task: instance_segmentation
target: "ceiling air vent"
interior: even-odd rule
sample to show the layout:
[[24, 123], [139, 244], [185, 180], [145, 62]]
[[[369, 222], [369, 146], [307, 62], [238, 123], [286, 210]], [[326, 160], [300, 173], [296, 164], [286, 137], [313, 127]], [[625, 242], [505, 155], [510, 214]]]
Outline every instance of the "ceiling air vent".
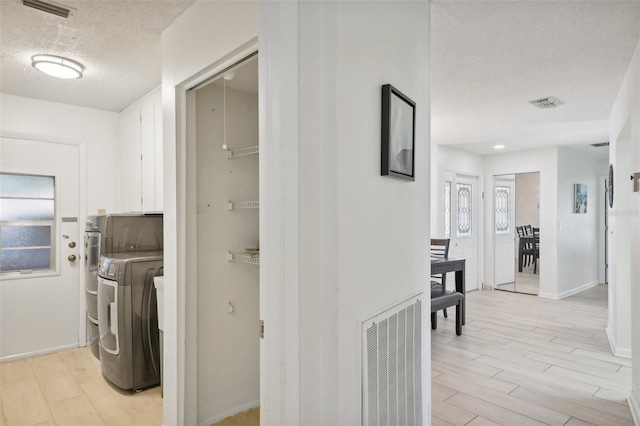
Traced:
[[71, 18], [74, 16], [76, 9], [57, 3], [49, 1], [35, 0], [23, 0], [23, 5], [52, 14], [58, 16], [65, 18]]
[[604, 147], [609, 146], [609, 142], [600, 142], [602, 143], [597, 143], [591, 144], [592, 147], [596, 147], [596, 148], [600, 147]]
[[544, 97], [546, 98], [536, 99], [538, 100], [529, 101], [529, 103], [533, 105], [543, 109], [550, 108], [554, 108], [560, 105], [561, 105], [565, 104], [556, 98], [552, 97]]

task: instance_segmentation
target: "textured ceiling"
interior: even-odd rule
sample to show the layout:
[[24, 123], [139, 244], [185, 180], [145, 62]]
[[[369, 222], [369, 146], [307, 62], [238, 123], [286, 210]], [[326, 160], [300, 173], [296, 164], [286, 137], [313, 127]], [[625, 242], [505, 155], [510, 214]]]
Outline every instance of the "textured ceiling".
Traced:
[[[432, 57], [431, 61], [432, 97], [432, 141], [437, 144], [455, 144], [458, 148], [484, 154], [494, 153], [493, 144], [506, 144], [505, 151], [559, 145], [589, 144], [608, 140], [608, 120], [614, 102], [640, 36], [640, 1], [437, 1], [432, 3]], [[541, 109], [531, 106], [528, 101], [554, 95], [566, 104], [552, 109]]]
[[[163, 30], [169, 26], [193, 1], [148, 0], [144, 1], [128, 0], [110, 1], [62, 0], [63, 5], [78, 9], [73, 18], [66, 19], [24, 6], [21, 0], [0, 0], [0, 91], [4, 93], [112, 111], [120, 111], [159, 85], [161, 81], [160, 37]], [[78, 80], [60, 80], [32, 69], [30, 57], [39, 53], [54, 54], [76, 60], [85, 66], [84, 76]]]

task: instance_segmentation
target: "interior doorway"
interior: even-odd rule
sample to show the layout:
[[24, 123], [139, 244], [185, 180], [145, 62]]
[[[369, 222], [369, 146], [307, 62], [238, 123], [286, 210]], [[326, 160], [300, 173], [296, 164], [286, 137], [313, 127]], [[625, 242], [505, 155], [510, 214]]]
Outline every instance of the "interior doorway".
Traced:
[[540, 264], [539, 260], [540, 246], [540, 172], [532, 172], [494, 176], [494, 190], [493, 195], [494, 217], [493, 225], [494, 239], [494, 272], [495, 282], [494, 289], [536, 295], [539, 291]]
[[187, 186], [194, 189], [195, 219], [192, 237], [196, 240], [195, 246], [196, 340], [193, 357], [195, 366], [197, 424], [212, 424], [249, 409], [259, 406], [260, 386], [259, 272], [260, 254], [259, 248], [258, 87], [258, 57], [256, 52], [241, 60], [192, 89], [188, 95], [192, 111], [194, 136], [188, 149], [191, 167], [187, 177]]
[[[445, 217], [445, 237], [450, 239], [449, 257], [466, 259], [465, 274], [465, 292], [479, 289], [478, 268], [478, 236], [479, 232], [478, 183], [478, 177], [450, 172], [445, 172], [445, 196], [444, 211]], [[450, 273], [448, 277], [449, 282], [455, 282], [454, 274]]]

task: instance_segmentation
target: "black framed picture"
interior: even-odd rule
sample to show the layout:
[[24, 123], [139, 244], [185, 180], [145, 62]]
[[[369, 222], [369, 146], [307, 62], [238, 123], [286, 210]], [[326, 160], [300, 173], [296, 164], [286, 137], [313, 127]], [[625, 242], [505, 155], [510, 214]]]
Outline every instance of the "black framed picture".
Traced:
[[609, 207], [613, 209], [614, 199], [614, 171], [613, 166], [611, 163], [609, 169], [608, 189]]
[[401, 92], [388, 83], [382, 86], [382, 124], [381, 147], [381, 175], [409, 181], [415, 181], [415, 114], [416, 104]]

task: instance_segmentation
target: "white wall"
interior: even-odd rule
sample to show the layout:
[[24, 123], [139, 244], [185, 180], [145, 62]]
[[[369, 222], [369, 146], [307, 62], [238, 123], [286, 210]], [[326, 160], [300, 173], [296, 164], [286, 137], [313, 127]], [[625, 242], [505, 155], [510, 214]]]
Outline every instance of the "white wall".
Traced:
[[629, 325], [638, 320], [636, 309], [632, 309], [633, 301], [640, 300], [640, 293], [636, 290], [639, 273], [637, 260], [640, 256], [640, 251], [637, 246], [637, 240], [640, 235], [638, 227], [638, 205], [637, 194], [631, 194], [631, 184], [627, 177], [633, 171], [640, 170], [639, 147], [640, 141], [638, 125], [639, 114], [640, 44], [636, 51], [614, 106], [610, 120], [610, 161], [614, 168], [614, 203], [609, 215], [609, 319], [607, 331], [612, 351], [619, 356], [634, 356], [633, 387], [632, 400], [637, 402], [640, 377], [640, 356], [640, 329]]
[[[359, 329], [361, 321], [418, 292], [428, 285], [429, 194], [430, 190], [429, 95], [429, 2], [397, 2], [265, 2], [261, 11], [261, 101], [270, 108], [261, 111], [261, 141], [261, 244], [267, 244], [262, 258], [268, 271], [261, 266], [261, 283], [267, 275], [272, 292], [281, 292], [285, 299], [283, 312], [265, 319], [265, 344], [269, 332], [284, 340], [283, 393], [282, 408], [272, 406], [261, 420], [266, 424], [344, 425], [360, 423], [360, 358]], [[416, 182], [408, 183], [380, 176], [380, 86], [390, 82], [417, 103], [416, 148]], [[423, 407], [430, 407], [429, 329], [427, 320], [423, 324]], [[278, 317], [286, 326], [278, 330]], [[425, 425], [430, 414], [426, 408], [424, 413]]]
[[[598, 284], [598, 258], [599, 230], [598, 219], [603, 206], [598, 189], [599, 182], [598, 178], [606, 171], [602, 169], [603, 163], [579, 151], [566, 147], [558, 147], [557, 213], [558, 229], [557, 228], [558, 280], [557, 293], [561, 298]], [[587, 184], [587, 212], [583, 214], [573, 213], [574, 193], [574, 184]]]
[[[557, 148], [545, 148], [545, 149], [488, 155], [484, 157], [484, 165], [487, 178], [485, 182], [485, 193], [493, 193], [493, 179], [489, 178], [496, 175], [540, 172], [540, 225], [541, 231], [540, 242], [541, 246], [540, 263], [540, 297], [558, 298], [557, 231], [557, 219], [558, 157]], [[485, 283], [494, 286], [494, 235], [492, 231], [492, 220], [485, 220]], [[488, 197], [485, 201], [485, 218], [493, 218], [493, 197]]]
[[0, 126], [3, 137], [67, 143], [86, 146], [86, 153], [84, 173], [80, 185], [86, 185], [86, 193], [81, 195], [86, 201], [81, 206], [81, 215], [97, 214], [99, 209], [105, 209], [108, 213], [120, 212], [120, 183], [119, 176], [120, 170], [119, 161], [118, 114], [111, 112], [50, 102], [10, 95], [0, 94], [1, 111]]
[[515, 175], [516, 215], [516, 226], [521, 226], [530, 225], [533, 227], [540, 227], [540, 207], [539, 203], [540, 191], [540, 177], [538, 173], [522, 173]]
[[[630, 256], [631, 262], [630, 281], [630, 296], [627, 306], [631, 312], [627, 318], [621, 318], [617, 325], [621, 329], [629, 330], [631, 335], [632, 375], [632, 393], [630, 399], [630, 407], [636, 419], [640, 419], [640, 310], [636, 308], [640, 300], [640, 217], [640, 194], [631, 194], [630, 180], [614, 180], [614, 211], [617, 211], [616, 200], [624, 193], [629, 194], [629, 205], [628, 218], [630, 226]], [[615, 103], [610, 118], [610, 160], [616, 170], [616, 165], [620, 159], [617, 154], [616, 143], [621, 134], [628, 136], [630, 169], [634, 172], [640, 171], [640, 42], [637, 47]], [[613, 244], [610, 244], [609, 257], [610, 272], [618, 267], [615, 257], [615, 252], [611, 251]], [[616, 283], [610, 275], [610, 291]], [[623, 128], [629, 124], [628, 132]], [[622, 216], [620, 211], [615, 219]], [[616, 347], [613, 341], [612, 346]]]
[[246, 53], [256, 48], [245, 46], [256, 38], [258, 33], [258, 4], [254, 2], [214, 2], [201, 0], [195, 3], [179, 17], [162, 34], [162, 84], [164, 156], [164, 169], [165, 307], [164, 425], [191, 424], [196, 423], [196, 347], [195, 343], [196, 319], [196, 305], [195, 292], [187, 291], [197, 283], [194, 275], [195, 262], [187, 267], [187, 241], [189, 245], [189, 253], [196, 254], [195, 238], [187, 239], [187, 230], [195, 237], [195, 221], [194, 191], [188, 195], [186, 183], [187, 173], [193, 173], [186, 161], [188, 135], [185, 123], [187, 100], [183, 91], [215, 70], [220, 70], [242, 56], [243, 46]]
[[[227, 254], [229, 250], [240, 252], [258, 245], [259, 220], [257, 209], [227, 210], [228, 201], [247, 201], [258, 200], [258, 155], [227, 159], [227, 151], [223, 149], [223, 109], [226, 110], [226, 139], [229, 149], [255, 146], [258, 139], [258, 101], [257, 94], [226, 88], [226, 108], [223, 104], [223, 88], [215, 83], [196, 91], [197, 144], [196, 149], [198, 274], [197, 303], [197, 365], [198, 387], [197, 394], [198, 424], [210, 424], [259, 404], [259, 266], [229, 262]], [[234, 306], [235, 312], [228, 313], [228, 303]]]

